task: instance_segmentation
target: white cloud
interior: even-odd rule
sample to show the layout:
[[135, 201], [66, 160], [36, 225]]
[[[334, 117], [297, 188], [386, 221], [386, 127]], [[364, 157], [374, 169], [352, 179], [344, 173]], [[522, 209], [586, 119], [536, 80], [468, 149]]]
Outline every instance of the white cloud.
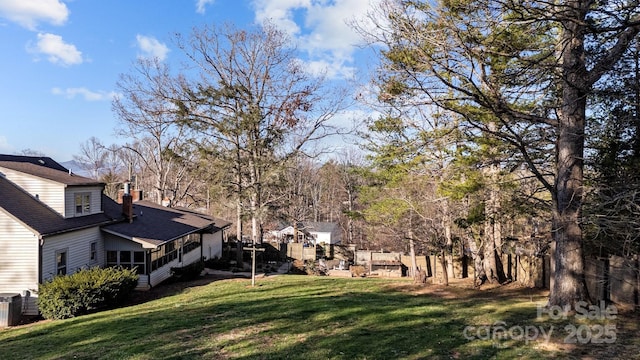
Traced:
[[196, 12], [202, 14], [206, 13], [205, 12], [205, 7], [210, 4], [213, 4], [215, 0], [196, 0]]
[[137, 35], [136, 38], [138, 46], [143, 53], [142, 57], [155, 57], [162, 61], [162, 60], [166, 59], [167, 55], [170, 50], [167, 46], [156, 39], [157, 38], [141, 35]]
[[31, 48], [30, 51], [36, 53], [44, 54], [51, 63], [58, 64], [64, 66], [81, 64], [83, 60], [82, 54], [73, 44], [65, 43], [61, 36], [47, 33], [39, 33], [37, 36], [38, 40], [35, 48]]
[[35, 30], [39, 22], [46, 22], [55, 25], [62, 25], [68, 20], [69, 11], [65, 4], [58, 0], [0, 0], [0, 16], [16, 23], [30, 30]]
[[323, 75], [330, 79], [343, 78], [351, 78], [355, 75], [356, 69], [355, 67], [347, 66], [344, 61], [341, 61], [335, 58], [334, 61], [323, 60], [319, 60], [303, 61], [305, 64], [305, 69], [311, 74], [316, 76]]
[[117, 94], [114, 92], [108, 92], [100, 91], [96, 92], [82, 87], [78, 88], [70, 88], [62, 89], [56, 87], [51, 90], [52, 94], [57, 95], [63, 96], [68, 99], [73, 99], [77, 96], [83, 97], [87, 101], [99, 101], [112, 100]]
[[307, 63], [317, 71], [323, 66], [327, 72], [327, 76], [347, 76], [353, 73], [353, 68], [347, 64], [354, 62], [353, 55], [359, 45], [362, 41], [360, 35], [348, 24], [354, 21], [364, 19], [373, 4], [377, 3], [381, 0], [337, 0], [333, 1], [321, 0], [255, 0], [254, 4], [256, 21], [261, 22], [269, 20], [281, 29], [297, 39], [300, 49], [307, 52], [309, 59]]
[[304, 11], [310, 9], [312, 0], [256, 0], [254, 3], [256, 13], [255, 16], [257, 21], [261, 23], [268, 20], [275, 24], [282, 30], [291, 35], [298, 35], [301, 29], [295, 20], [295, 11]]

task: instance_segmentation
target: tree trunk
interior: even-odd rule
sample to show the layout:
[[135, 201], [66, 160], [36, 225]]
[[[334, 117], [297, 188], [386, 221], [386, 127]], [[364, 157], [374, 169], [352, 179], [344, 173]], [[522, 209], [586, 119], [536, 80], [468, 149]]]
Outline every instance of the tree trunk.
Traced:
[[496, 229], [493, 219], [487, 219], [485, 225], [485, 238], [482, 251], [483, 251], [483, 260], [484, 268], [487, 279], [490, 283], [502, 283], [506, 281], [506, 277], [500, 255], [497, 244], [499, 243], [496, 239], [500, 234], [499, 229]]
[[446, 247], [445, 246], [446, 253], [447, 273], [448, 277], [453, 278], [455, 277], [454, 270], [453, 246], [453, 241], [451, 233], [451, 229], [450, 225], [445, 225], [445, 229]]
[[243, 249], [242, 234], [243, 230], [242, 219], [242, 202], [239, 193], [236, 202], [236, 239], [237, 237], [236, 244], [236, 260], [239, 267], [241, 267], [243, 262]]
[[236, 149], [236, 160], [235, 169], [236, 173], [235, 176], [237, 196], [236, 203], [236, 230], [236, 239], [237, 237], [236, 246], [236, 260], [239, 267], [243, 268], [243, 228], [242, 217], [243, 213], [242, 208], [242, 194], [243, 190], [242, 183], [242, 176], [241, 172], [242, 162], [241, 155], [239, 149]]
[[417, 273], [418, 275], [417, 268], [417, 263], [415, 249], [415, 244], [412, 235], [409, 236], [411, 236], [409, 240], [410, 255], [411, 261], [411, 267], [410, 272], [411, 272], [410, 276], [415, 280], [417, 279]]
[[408, 230], [409, 242], [410, 253], [411, 263], [411, 277], [415, 280], [417, 276], [417, 264], [415, 250], [415, 244], [413, 236], [412, 219], [410, 215], [409, 220], [409, 226]]
[[446, 250], [444, 248], [441, 253], [441, 266], [443, 271], [442, 272], [442, 281], [443, 285], [448, 286], [449, 284], [449, 278], [447, 270]]
[[251, 210], [251, 214], [252, 236], [252, 244], [255, 246], [258, 242], [259, 232], [258, 213], [258, 209], [257, 202], [255, 198], [255, 195], [252, 195], [252, 197], [250, 201]]
[[[501, 204], [499, 184], [500, 180], [500, 155], [498, 151], [495, 147], [490, 147], [487, 151], [487, 155], [490, 162], [485, 174], [489, 181], [487, 188], [487, 197], [485, 201], [485, 217], [484, 248], [483, 246], [485, 272], [489, 283], [503, 283], [506, 279], [501, 259], [502, 255], [501, 212]], [[492, 132], [498, 132], [498, 124], [495, 122], [489, 122], [488, 127]]]
[[353, 191], [350, 189], [347, 190], [348, 197], [349, 215], [347, 218], [348, 242], [349, 244], [353, 244], [354, 240], [354, 229], [352, 216], [353, 214], [354, 204]]
[[[583, 148], [584, 116], [580, 116], [577, 104], [573, 106], [565, 106], [567, 112], [562, 114], [562, 120], [558, 140], [556, 194], [554, 201], [553, 218], [553, 238], [556, 243], [554, 285], [550, 292], [549, 304], [562, 306], [567, 305], [574, 306], [577, 301], [588, 300], [588, 295], [584, 275], [584, 264], [582, 234], [582, 230], [580, 226], [580, 211], [582, 199], [582, 190], [583, 162], [582, 158]], [[576, 93], [577, 100], [573, 103], [583, 102]]]
[[490, 283], [499, 283], [500, 281], [497, 271], [495, 244], [493, 240], [492, 227], [489, 220], [485, 225], [485, 237], [482, 248], [483, 258], [483, 266], [486, 278]]
[[[563, 48], [562, 53], [562, 104], [558, 120], [558, 136], [556, 142], [556, 172], [553, 217], [553, 238], [556, 243], [554, 285], [550, 290], [549, 305], [568, 306], [574, 307], [577, 301], [589, 300], [585, 281], [582, 233], [580, 222], [583, 193], [583, 170], [584, 140], [586, 109], [586, 87], [585, 80], [587, 73], [585, 63], [584, 30], [578, 22], [566, 22], [562, 37]], [[574, 6], [573, 11], [579, 11], [578, 2], [569, 2]], [[573, 15], [577, 18], [584, 18], [579, 15]]]
[[471, 253], [474, 264], [474, 286], [478, 281], [480, 286], [487, 278], [483, 263], [483, 257], [480, 250], [477, 245], [476, 240], [470, 237], [467, 242]]

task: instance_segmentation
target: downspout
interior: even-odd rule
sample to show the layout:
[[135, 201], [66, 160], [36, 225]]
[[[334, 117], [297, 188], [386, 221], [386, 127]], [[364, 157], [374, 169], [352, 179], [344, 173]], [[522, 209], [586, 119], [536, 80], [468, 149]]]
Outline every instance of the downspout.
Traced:
[[146, 266], [147, 283], [149, 288], [152, 288], [151, 281], [151, 250], [149, 249], [148, 250], [147, 248], [145, 256], [146, 258], [145, 268]]
[[204, 256], [203, 241], [203, 233], [200, 233], [200, 250], [201, 248], [200, 254], [200, 261], [203, 261]]
[[44, 239], [42, 235], [38, 235], [39, 244], [38, 249], [38, 284], [41, 284], [43, 281], [43, 277], [42, 270], [43, 272], [42, 265], [43, 250], [42, 248], [44, 244]]

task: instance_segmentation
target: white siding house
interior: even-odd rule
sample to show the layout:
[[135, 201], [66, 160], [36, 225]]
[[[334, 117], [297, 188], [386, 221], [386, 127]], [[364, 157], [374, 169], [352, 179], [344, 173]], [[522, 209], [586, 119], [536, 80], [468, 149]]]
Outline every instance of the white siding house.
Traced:
[[[342, 232], [338, 223], [330, 222], [299, 222], [297, 228], [298, 242], [305, 242], [318, 245], [321, 244], [337, 244], [341, 243], [341, 236]], [[281, 229], [272, 232], [273, 236], [282, 241], [289, 242], [293, 242], [294, 227], [290, 225], [286, 226], [281, 226]]]
[[307, 226], [307, 230], [314, 239], [315, 244], [337, 244], [341, 242], [341, 229], [338, 223], [328, 222], [311, 222], [306, 224]]
[[0, 155], [0, 269], [0, 293], [16, 293], [23, 296], [23, 314], [37, 315], [37, 298], [39, 284], [60, 275], [72, 274], [80, 269], [93, 267], [120, 266], [137, 269], [140, 276], [139, 287], [144, 288], [157, 285], [171, 276], [171, 268], [185, 266], [221, 250], [222, 231], [230, 226], [229, 222], [188, 210], [167, 208], [145, 201], [120, 205], [103, 195], [104, 183], [75, 175], [50, 158], [6, 155]]

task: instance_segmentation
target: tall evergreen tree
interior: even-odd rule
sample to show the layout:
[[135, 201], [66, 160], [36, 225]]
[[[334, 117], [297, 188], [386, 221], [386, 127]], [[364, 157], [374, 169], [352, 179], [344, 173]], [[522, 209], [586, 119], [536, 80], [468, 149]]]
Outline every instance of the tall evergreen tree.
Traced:
[[[382, 17], [377, 17], [379, 27], [372, 40], [384, 44], [382, 82], [383, 95], [411, 100], [415, 105], [432, 104], [457, 114], [488, 137], [494, 137], [510, 145], [519, 152], [520, 159], [552, 195], [553, 231], [555, 246], [555, 273], [549, 301], [551, 305], [573, 305], [578, 301], [588, 299], [584, 276], [583, 239], [580, 223], [583, 198], [583, 168], [587, 99], [595, 83], [616, 64], [640, 30], [637, 5], [621, 1], [566, 0], [554, 3], [533, 1], [517, 2], [486, 0], [438, 1], [388, 0], [381, 5]], [[546, 152], [553, 154], [554, 172], [548, 175], [539, 165]], [[589, 51], [585, 51], [586, 44], [593, 44]]]

